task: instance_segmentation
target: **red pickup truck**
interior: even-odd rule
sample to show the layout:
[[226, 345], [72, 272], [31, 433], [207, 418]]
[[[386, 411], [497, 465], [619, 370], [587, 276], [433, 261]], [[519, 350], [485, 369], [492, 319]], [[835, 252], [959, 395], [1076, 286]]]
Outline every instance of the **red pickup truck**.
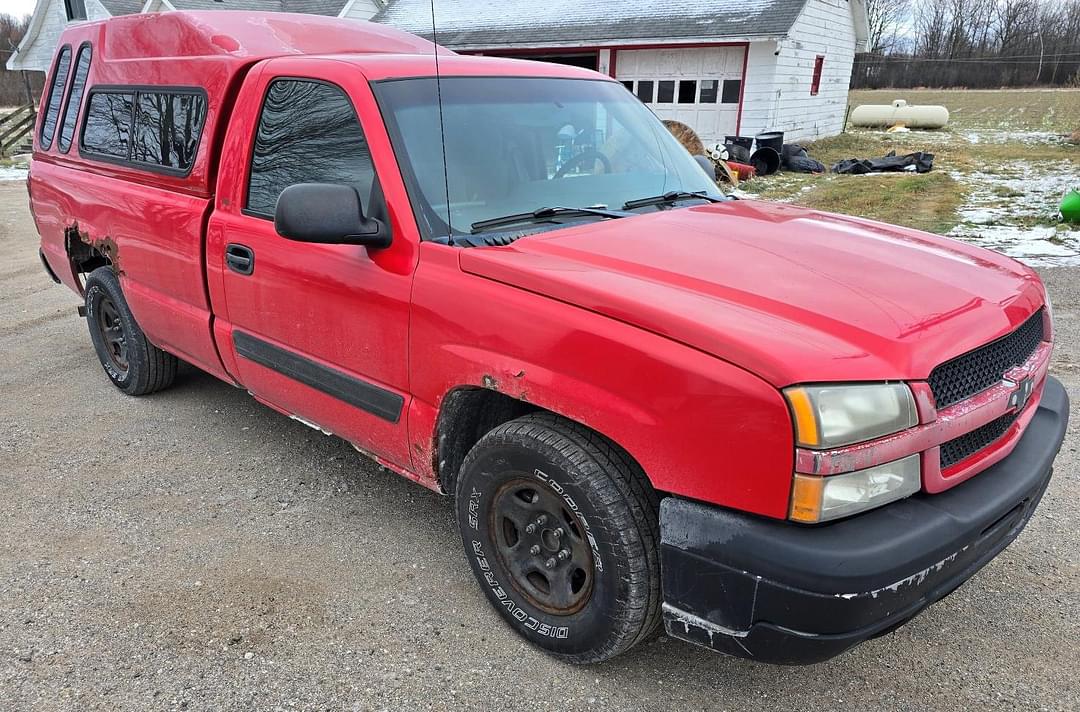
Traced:
[[913, 230], [795, 207], [727, 198], [645, 107], [613, 79], [569, 66], [456, 55], [413, 36], [378, 25], [283, 14], [211, 12], [139, 15], [77, 25], [64, 32], [42, 100], [28, 189], [46, 271], [85, 299], [81, 311], [106, 374], [123, 393], [142, 396], [169, 386], [181, 359], [251, 393], [270, 408], [348, 441], [389, 469], [454, 498], [465, 554], [486, 597], [518, 634], [563, 660], [592, 663], [619, 654], [657, 631], [739, 656], [780, 663], [818, 662], [899, 626], [964, 582], [1017, 537], [1038, 504], [1066, 430], [1066, 390], [1047, 373], [1053, 335], [1050, 304], [1036, 272], [999, 254]]

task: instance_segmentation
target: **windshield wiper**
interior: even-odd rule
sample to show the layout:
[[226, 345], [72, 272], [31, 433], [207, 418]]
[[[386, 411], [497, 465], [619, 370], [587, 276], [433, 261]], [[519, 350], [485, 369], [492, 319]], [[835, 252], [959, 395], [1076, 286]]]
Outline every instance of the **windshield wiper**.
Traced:
[[495, 228], [526, 222], [541, 222], [560, 217], [573, 217], [596, 216], [612, 219], [635, 216], [629, 212], [593, 208], [544, 207], [531, 212], [503, 216], [476, 222], [471, 225], [472, 233], [474, 234]]
[[699, 199], [714, 203], [726, 202], [727, 198], [718, 198], [707, 195], [705, 191], [690, 192], [686, 191], [670, 191], [661, 195], [629, 201], [625, 203], [624, 210], [632, 210], [638, 208], [657, 205], [670, 204], [684, 200]]

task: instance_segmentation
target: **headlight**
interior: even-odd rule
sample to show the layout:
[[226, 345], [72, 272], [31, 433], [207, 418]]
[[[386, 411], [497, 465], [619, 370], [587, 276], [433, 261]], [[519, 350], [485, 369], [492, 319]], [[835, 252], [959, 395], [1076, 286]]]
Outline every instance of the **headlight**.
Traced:
[[800, 522], [817, 523], [875, 508], [911, 495], [921, 489], [921, 456], [916, 454], [893, 462], [854, 472], [823, 477], [799, 474], [795, 475], [790, 514], [790, 519]]
[[828, 449], [879, 438], [916, 425], [918, 421], [915, 403], [909, 387], [902, 383], [885, 384], [804, 386], [787, 388], [784, 392], [793, 413], [798, 446], [817, 449]]

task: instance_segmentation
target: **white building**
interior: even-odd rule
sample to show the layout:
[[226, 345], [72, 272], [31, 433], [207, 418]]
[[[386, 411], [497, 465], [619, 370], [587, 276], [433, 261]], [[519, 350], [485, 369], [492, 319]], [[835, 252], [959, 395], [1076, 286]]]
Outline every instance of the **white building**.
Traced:
[[[592, 68], [620, 80], [661, 117], [690, 124], [708, 146], [722, 141], [725, 135], [748, 135], [774, 130], [786, 132], [786, 140], [804, 140], [839, 134], [844, 125], [854, 53], [865, 49], [868, 17], [862, 0], [502, 0], [434, 0], [438, 43], [459, 52], [540, 59]], [[432, 39], [431, 0], [393, 0], [373, 19]]]
[[6, 62], [8, 70], [48, 70], [61, 33], [68, 23], [106, 19], [112, 16], [179, 10], [220, 10], [293, 12], [367, 20], [383, 7], [384, 0], [37, 0], [30, 25], [17, 50]]

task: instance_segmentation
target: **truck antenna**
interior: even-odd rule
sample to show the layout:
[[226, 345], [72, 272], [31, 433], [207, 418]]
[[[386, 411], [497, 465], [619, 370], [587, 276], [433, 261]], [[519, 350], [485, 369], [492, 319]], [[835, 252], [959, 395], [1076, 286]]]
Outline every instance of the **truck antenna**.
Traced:
[[450, 211], [450, 197], [446, 145], [446, 137], [441, 90], [441, 77], [439, 63], [439, 52], [435, 6], [435, 0], [430, 0], [432, 28], [432, 35], [434, 46], [434, 56], [436, 87], [438, 105], [439, 121], [444, 177], [444, 185], [446, 196], [446, 210], [447, 244], [453, 246], [454, 242]]

